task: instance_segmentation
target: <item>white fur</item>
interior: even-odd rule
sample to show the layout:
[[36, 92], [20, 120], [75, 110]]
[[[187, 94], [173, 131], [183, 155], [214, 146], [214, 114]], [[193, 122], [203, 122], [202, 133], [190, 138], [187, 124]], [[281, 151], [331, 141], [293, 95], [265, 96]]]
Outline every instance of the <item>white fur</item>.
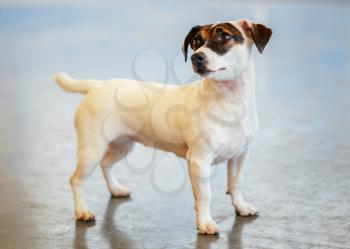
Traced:
[[210, 209], [211, 194], [210, 183], [210, 166], [228, 160], [228, 175], [227, 192], [232, 198], [232, 203], [236, 212], [243, 216], [256, 214], [256, 210], [252, 205], [244, 201], [241, 190], [242, 176], [242, 166], [248, 150], [252, 135], [258, 127], [258, 121], [255, 103], [254, 67], [251, 55], [251, 44], [246, 43], [234, 49], [222, 57], [218, 56], [204, 49], [211, 67], [224, 67], [228, 70], [192, 83], [180, 86], [168, 86], [156, 83], [146, 83], [132, 80], [116, 79], [104, 81], [94, 80], [75, 80], [64, 74], [55, 75], [55, 81], [66, 91], [86, 93], [76, 112], [75, 122], [77, 134], [77, 167], [70, 179], [73, 191], [76, 217], [83, 220], [93, 220], [94, 216], [86, 204], [82, 188], [85, 181], [97, 165], [101, 164], [108, 187], [113, 196], [128, 196], [131, 192], [119, 183], [113, 174], [112, 167], [114, 163], [122, 159], [131, 151], [134, 141], [171, 152], [187, 160], [189, 165], [189, 173], [195, 201], [196, 218], [199, 234], [214, 234], [218, 232], [218, 228], [211, 216]]

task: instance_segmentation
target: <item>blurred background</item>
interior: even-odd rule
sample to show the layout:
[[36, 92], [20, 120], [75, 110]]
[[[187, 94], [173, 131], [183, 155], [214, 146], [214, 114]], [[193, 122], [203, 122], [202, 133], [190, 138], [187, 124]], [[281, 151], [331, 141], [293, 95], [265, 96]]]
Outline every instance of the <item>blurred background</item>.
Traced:
[[[83, 1], [1, 0], [0, 5], [0, 249], [32, 248], [350, 248], [350, 31], [350, 1], [344, 1], [163, 1]], [[262, 56], [255, 52], [257, 83], [257, 100], [261, 124], [261, 129], [255, 138], [250, 159], [245, 172], [245, 196], [261, 211], [258, 218], [236, 218], [226, 194], [226, 168], [224, 163], [213, 168], [212, 187], [213, 194], [212, 213], [221, 230], [220, 237], [197, 237], [192, 195], [187, 175], [186, 162], [170, 154], [139, 146], [117, 168], [118, 179], [134, 191], [130, 199], [111, 199], [99, 169], [92, 175], [87, 184], [88, 201], [97, 218], [94, 224], [75, 223], [72, 198], [68, 178], [75, 166], [75, 132], [73, 126], [74, 111], [83, 96], [63, 93], [52, 81], [53, 74], [63, 71], [77, 78], [131, 78], [175, 84], [183, 84], [196, 78], [189, 63], [185, 63], [181, 50], [183, 39], [193, 25], [245, 18], [270, 27], [274, 33]]]

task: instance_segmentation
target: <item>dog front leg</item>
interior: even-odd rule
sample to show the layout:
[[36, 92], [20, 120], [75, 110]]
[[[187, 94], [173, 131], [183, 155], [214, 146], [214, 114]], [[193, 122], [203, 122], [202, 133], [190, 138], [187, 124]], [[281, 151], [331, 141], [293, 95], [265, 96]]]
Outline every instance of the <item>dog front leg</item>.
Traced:
[[210, 211], [211, 194], [210, 179], [210, 171], [211, 163], [210, 158], [206, 158], [202, 156], [196, 155], [192, 155], [188, 158], [189, 170], [189, 174], [193, 191], [195, 204], [196, 220], [198, 232], [200, 234], [218, 234], [218, 228], [214, 220], [212, 219]]
[[248, 150], [247, 151], [238, 156], [229, 159], [227, 165], [227, 194], [231, 196], [232, 203], [234, 207], [236, 213], [241, 216], [250, 216], [257, 215], [257, 211], [255, 207], [251, 204], [246, 202], [245, 201], [242, 194], [243, 170], [243, 166], [246, 159]]

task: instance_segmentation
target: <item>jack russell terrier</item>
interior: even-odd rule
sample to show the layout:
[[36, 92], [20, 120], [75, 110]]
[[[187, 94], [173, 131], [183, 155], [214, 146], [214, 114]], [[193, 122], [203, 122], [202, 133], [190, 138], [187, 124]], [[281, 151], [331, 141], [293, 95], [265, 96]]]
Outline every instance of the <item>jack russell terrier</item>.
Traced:
[[130, 190], [120, 184], [113, 173], [113, 165], [124, 158], [132, 149], [135, 142], [173, 153], [187, 160], [190, 179], [194, 197], [197, 228], [200, 234], [218, 234], [218, 228], [211, 215], [210, 209], [211, 195], [210, 178], [211, 166], [227, 160], [227, 194], [230, 195], [235, 212], [242, 216], [257, 215], [257, 210], [253, 205], [245, 201], [242, 195], [242, 170], [249, 148], [252, 136], [259, 126], [255, 98], [255, 74], [252, 56], [253, 44], [262, 53], [272, 34], [272, 30], [261, 24], [256, 24], [246, 19], [193, 27], [186, 36], [182, 49], [186, 60], [189, 45], [194, 52], [191, 58], [193, 70], [203, 78], [199, 81], [179, 86], [122, 79], [101, 80], [76, 80], [63, 73], [58, 74], [53, 78], [62, 89], [68, 92], [78, 92], [86, 95], [77, 108], [75, 119], [75, 124], [77, 135], [77, 166], [70, 179], [74, 199], [76, 219], [87, 221], [93, 221], [95, 217], [88, 207], [84, 196], [83, 185], [96, 166], [100, 164], [109, 190], [114, 197], [130, 196]]

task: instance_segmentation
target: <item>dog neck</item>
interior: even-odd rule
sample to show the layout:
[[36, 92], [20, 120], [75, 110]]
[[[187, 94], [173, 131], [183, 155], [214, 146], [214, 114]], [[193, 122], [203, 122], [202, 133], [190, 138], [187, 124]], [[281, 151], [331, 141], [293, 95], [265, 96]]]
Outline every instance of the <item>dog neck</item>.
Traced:
[[213, 87], [218, 94], [224, 94], [225, 96], [231, 94], [231, 95], [241, 91], [244, 86], [244, 79], [241, 74], [240, 76], [233, 78], [235, 79], [227, 80], [221, 80], [209, 79], [207, 80], [210, 85], [213, 86]]
[[222, 120], [235, 120], [238, 112], [240, 119], [240, 124], [242, 124], [246, 135], [253, 134], [258, 129], [259, 125], [258, 115], [256, 106], [255, 87], [255, 74], [254, 65], [252, 62], [243, 73], [231, 80], [220, 81], [208, 78], [204, 78], [200, 83], [200, 89], [201, 97], [206, 100], [204, 102], [209, 106], [208, 110], [215, 116], [220, 118]]
[[255, 92], [254, 79], [254, 66], [252, 62], [241, 74], [230, 80], [218, 80], [211, 78], [203, 78], [202, 83], [203, 95], [209, 95], [209, 97], [213, 97], [217, 100], [219, 99], [223, 100], [227, 99], [233, 101], [236, 99], [244, 99], [249, 100], [256, 95], [253, 93]]

